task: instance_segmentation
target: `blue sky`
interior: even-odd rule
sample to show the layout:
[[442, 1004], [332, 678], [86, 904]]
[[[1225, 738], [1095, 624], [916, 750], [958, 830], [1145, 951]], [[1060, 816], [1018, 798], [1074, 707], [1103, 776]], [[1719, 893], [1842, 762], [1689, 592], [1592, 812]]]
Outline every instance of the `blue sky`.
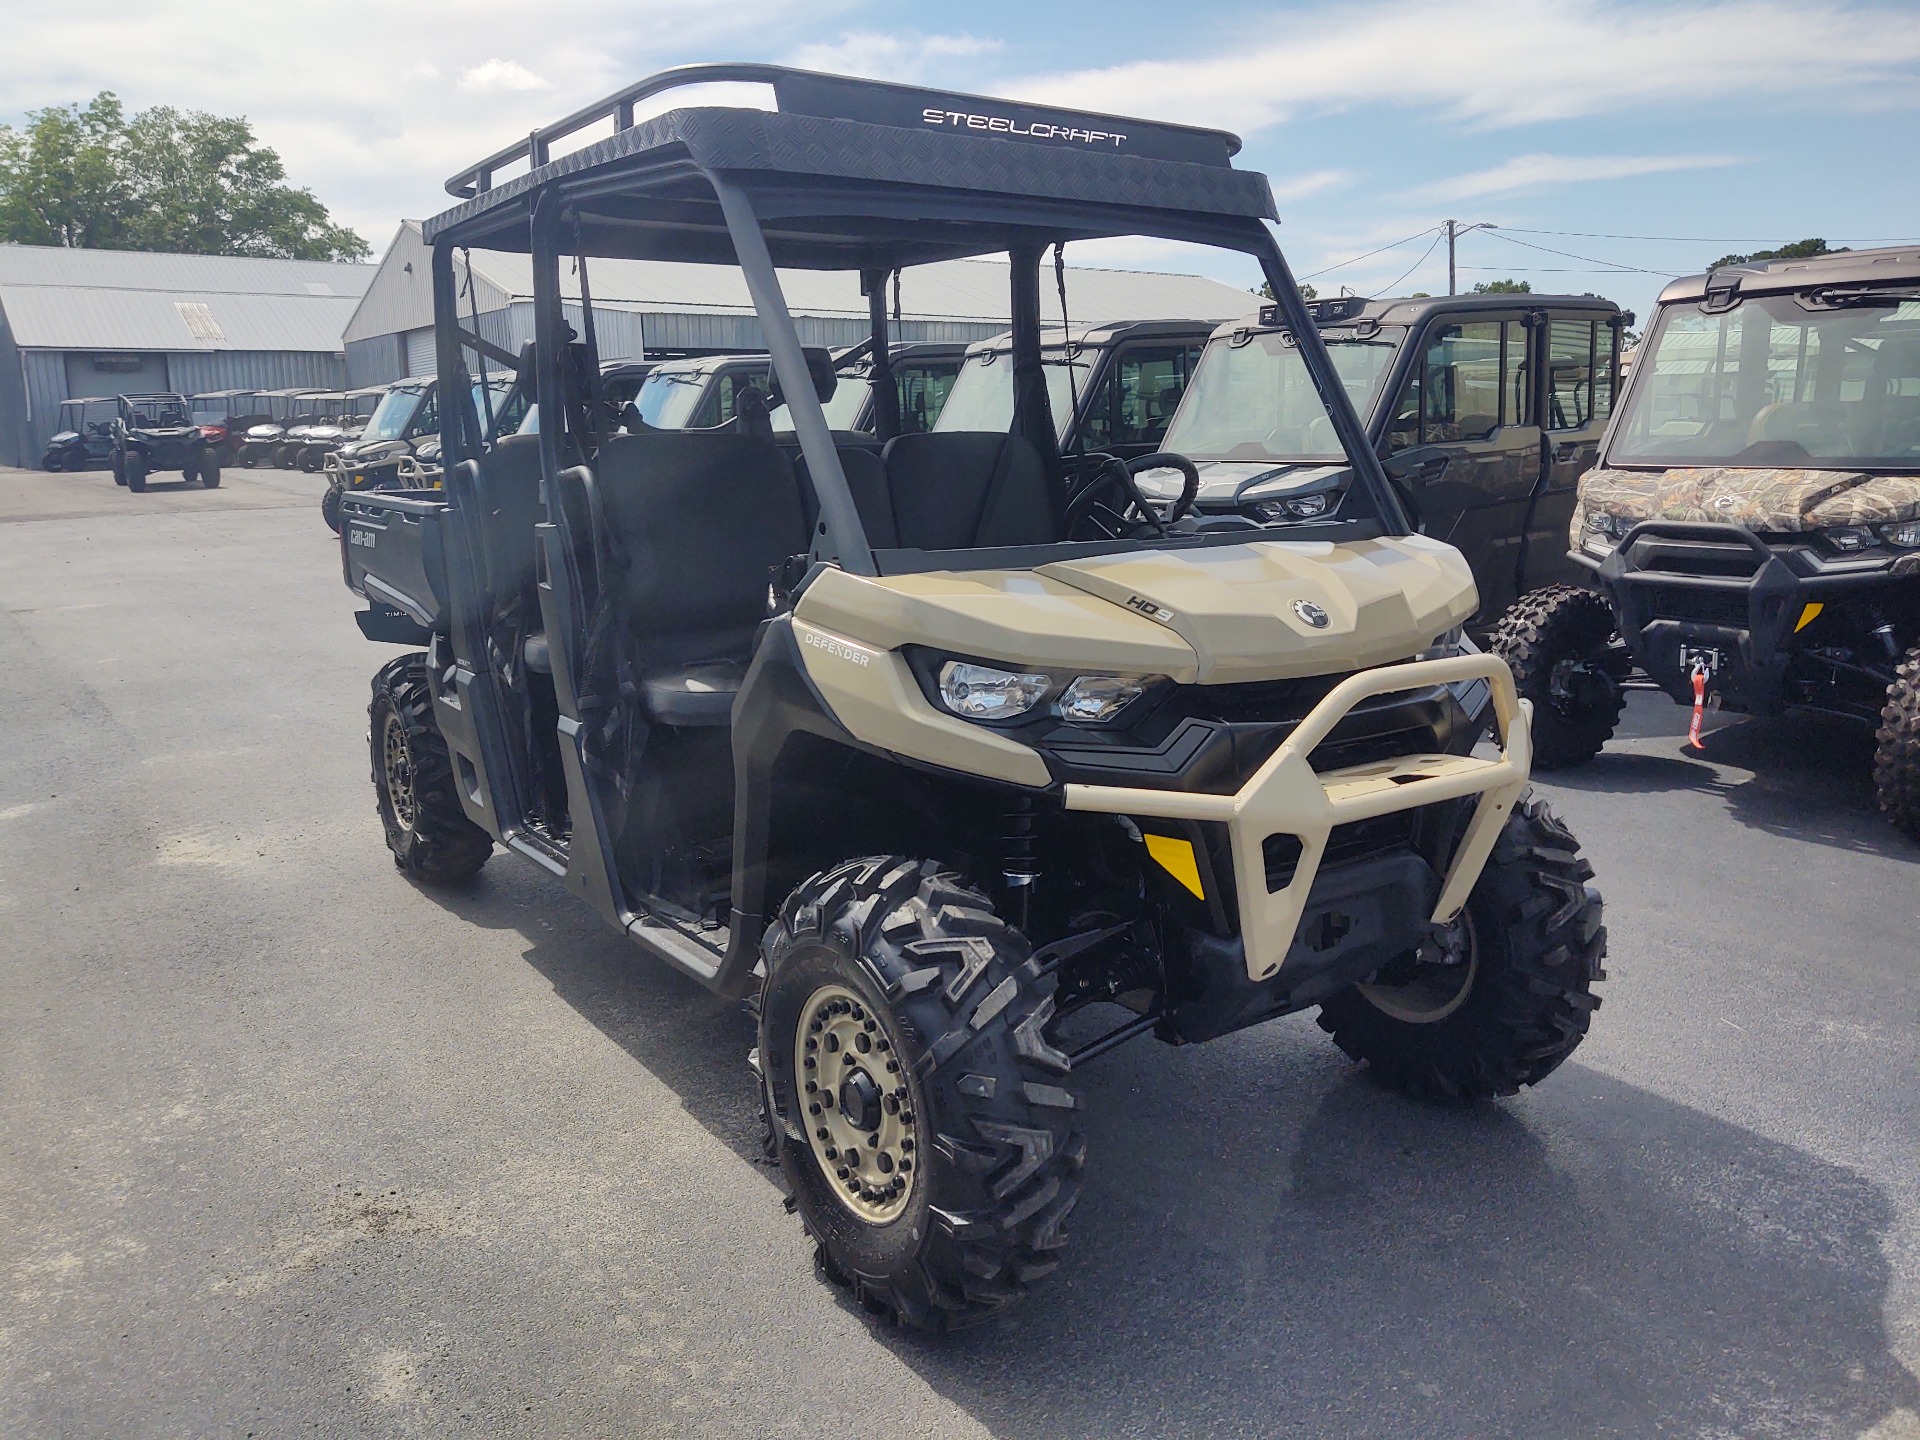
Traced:
[[[102, 0], [72, 10], [5, 0], [10, 38], [0, 64], [7, 115], [113, 88], [132, 106], [169, 103], [243, 114], [336, 213], [382, 247], [398, 219], [441, 208], [445, 174], [533, 126], [657, 68], [696, 60], [763, 59], [1229, 127], [1246, 137], [1241, 163], [1269, 174], [1281, 203], [1281, 240], [1296, 271], [1320, 287], [1378, 294], [1445, 290], [1444, 251], [1430, 229], [1448, 217], [1499, 226], [1461, 240], [1461, 283], [1513, 275], [1541, 289], [1596, 290], [1644, 312], [1662, 282], [1727, 253], [1817, 234], [1838, 245], [1920, 239], [1915, 135], [1920, 114], [1920, 6], [1743, 0], [1698, 5], [1536, 0], [1367, 0], [1357, 3], [978, 3], [948, 8], [826, 0], [800, 6], [768, 0], [567, 0], [535, 7], [503, 1], [311, 0], [302, 6]], [[1203, 270], [1253, 284], [1238, 266], [1154, 246], [1113, 244], [1070, 257], [1085, 262]], [[244, 45], [195, 44], [186, 70], [151, 63], [185, 36], [251, 37]]]

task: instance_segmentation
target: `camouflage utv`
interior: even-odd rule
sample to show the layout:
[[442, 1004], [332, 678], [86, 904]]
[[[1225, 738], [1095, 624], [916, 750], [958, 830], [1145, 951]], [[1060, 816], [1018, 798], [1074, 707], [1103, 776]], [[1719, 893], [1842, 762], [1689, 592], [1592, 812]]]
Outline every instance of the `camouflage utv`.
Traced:
[[1499, 647], [1547, 724], [1584, 724], [1596, 750], [1618, 712], [1617, 696], [1568, 707], [1582, 676], [1604, 671], [1609, 619], [1645, 676], [1681, 704], [1763, 714], [1795, 707], [1831, 712], [1877, 727], [1876, 785], [1880, 807], [1895, 825], [1920, 837], [1920, 250], [1895, 248], [1729, 267], [1667, 287], [1596, 467], [1582, 479], [1572, 525], [1573, 558], [1591, 572], [1599, 593], [1566, 588], [1527, 597], [1505, 618]]

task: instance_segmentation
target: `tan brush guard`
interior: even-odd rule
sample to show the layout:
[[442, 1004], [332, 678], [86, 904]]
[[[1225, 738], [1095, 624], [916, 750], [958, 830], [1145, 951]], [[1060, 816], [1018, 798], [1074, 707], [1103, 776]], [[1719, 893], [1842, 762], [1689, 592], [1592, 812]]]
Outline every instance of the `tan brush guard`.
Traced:
[[[1223, 795], [1068, 783], [1063, 789], [1066, 809], [1137, 817], [1219, 822], [1228, 825], [1248, 974], [1256, 982], [1277, 975], [1297, 931], [1331, 831], [1341, 825], [1471, 795], [1480, 796], [1472, 820], [1456, 848], [1431, 919], [1438, 924], [1452, 921], [1464, 905], [1509, 814], [1529, 783], [1531, 704], [1518, 698], [1508, 665], [1494, 654], [1475, 654], [1381, 667], [1349, 677], [1331, 691], [1234, 795]], [[1489, 681], [1501, 736], [1499, 759], [1423, 753], [1316, 775], [1307, 758], [1356, 704], [1373, 696], [1477, 679]], [[1296, 835], [1303, 847], [1293, 878], [1284, 889], [1268, 892], [1263, 842], [1274, 833]]]

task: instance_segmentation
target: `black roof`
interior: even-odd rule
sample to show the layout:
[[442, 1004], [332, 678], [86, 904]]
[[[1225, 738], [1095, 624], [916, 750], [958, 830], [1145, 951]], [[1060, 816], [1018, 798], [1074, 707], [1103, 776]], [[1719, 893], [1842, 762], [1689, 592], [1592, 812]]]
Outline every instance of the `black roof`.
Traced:
[[[1126, 339], [1188, 336], [1207, 337], [1216, 330], [1216, 322], [1209, 320], [1175, 319], [1153, 319], [1079, 323], [1064, 328], [1057, 322], [1049, 322], [1042, 326], [1041, 342], [1044, 349], [1088, 349], [1116, 344]], [[1010, 352], [1011, 332], [1004, 333], [973, 342], [967, 349], [968, 354]]]
[[[1470, 314], [1521, 309], [1590, 310], [1605, 317], [1623, 313], [1614, 301], [1593, 295], [1540, 294], [1529, 292], [1499, 292], [1436, 297], [1423, 296], [1374, 299], [1354, 295], [1316, 299], [1307, 303], [1308, 312], [1321, 330], [1344, 326], [1389, 325], [1413, 327], [1436, 314]], [[1275, 307], [1269, 302], [1247, 317], [1219, 324], [1212, 332], [1216, 335], [1229, 335], [1253, 330], [1286, 328]]]
[[[723, 173], [753, 191], [775, 265], [840, 269], [907, 264], [1002, 251], [1014, 235], [1070, 239], [1137, 232], [1201, 238], [1277, 217], [1265, 177], [1230, 166], [1239, 140], [1224, 132], [754, 65], [688, 66], [644, 80], [469, 168], [447, 183], [464, 202], [424, 224], [427, 241], [525, 251], [533, 197], [551, 188], [579, 204], [580, 244], [589, 254], [734, 263], [733, 248], [707, 176]], [[743, 79], [773, 86], [779, 110], [689, 107], [634, 124], [636, 103], [682, 86]], [[613, 136], [550, 160], [553, 144], [611, 117]], [[530, 173], [494, 184], [496, 170], [525, 161]]]
[[1737, 291], [1742, 294], [1786, 292], [1824, 286], [1872, 285], [1920, 281], [1920, 247], [1902, 246], [1876, 249], [1845, 251], [1810, 257], [1753, 262], [1675, 280], [1662, 290], [1658, 303], [1703, 299], [1711, 290]]

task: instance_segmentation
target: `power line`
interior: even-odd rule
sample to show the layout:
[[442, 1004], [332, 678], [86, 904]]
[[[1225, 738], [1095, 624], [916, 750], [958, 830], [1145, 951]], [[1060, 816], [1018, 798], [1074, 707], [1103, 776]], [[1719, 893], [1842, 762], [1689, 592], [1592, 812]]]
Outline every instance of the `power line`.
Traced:
[[[1632, 241], [1665, 242], [1711, 244], [1765, 244], [1768, 237], [1686, 237], [1619, 234], [1604, 232], [1574, 232], [1501, 225], [1499, 229], [1525, 234], [1551, 235], [1572, 238], [1601, 238]], [[1920, 237], [1900, 236], [1896, 237], [1841, 237], [1841, 243], [1856, 244], [1880, 244], [1915, 243]]]
[[1444, 232], [1435, 235], [1426, 252], [1406, 271], [1383, 289], [1388, 294], [1392, 294], [1403, 282], [1420, 268], [1432, 254], [1444, 237]]
[[1425, 235], [1437, 231], [1440, 227], [1436, 226], [1425, 229], [1407, 237], [1324, 268], [1318, 271], [1296, 277], [1300, 281], [1313, 279], [1415, 241]]
[[1508, 243], [1566, 258], [1574, 259], [1590, 264], [1609, 267], [1613, 273], [1635, 273], [1649, 275], [1665, 276], [1667, 272], [1658, 271], [1564, 251], [1503, 235], [1500, 229], [1491, 229], [1486, 233], [1495, 238], [1503, 239]]

